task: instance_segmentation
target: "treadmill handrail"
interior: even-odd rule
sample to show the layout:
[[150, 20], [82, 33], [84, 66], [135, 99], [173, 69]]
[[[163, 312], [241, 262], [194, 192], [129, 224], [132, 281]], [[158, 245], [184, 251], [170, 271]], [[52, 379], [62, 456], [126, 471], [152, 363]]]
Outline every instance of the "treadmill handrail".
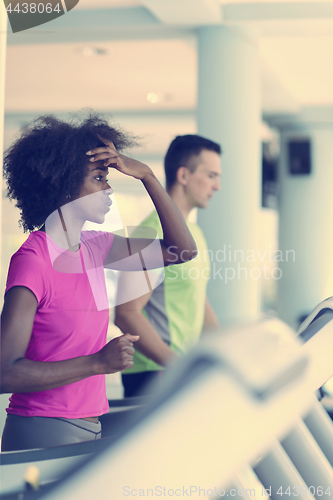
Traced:
[[321, 311], [326, 310], [333, 310], [333, 297], [329, 297], [318, 304], [311, 312], [302, 323], [299, 328], [297, 332], [298, 335], [301, 335], [303, 331], [305, 331], [310, 325], [317, 317]]

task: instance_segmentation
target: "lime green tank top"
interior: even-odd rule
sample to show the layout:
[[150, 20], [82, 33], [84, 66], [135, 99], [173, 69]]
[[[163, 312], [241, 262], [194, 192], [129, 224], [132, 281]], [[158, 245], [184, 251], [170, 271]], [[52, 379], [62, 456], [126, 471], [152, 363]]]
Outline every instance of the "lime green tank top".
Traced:
[[[198, 255], [190, 261], [166, 267], [164, 280], [158, 287], [154, 289], [151, 297], [144, 309], [143, 313], [154, 327], [162, 339], [175, 353], [182, 355], [198, 342], [203, 326], [207, 284], [210, 276], [210, 263], [209, 254], [204, 236], [198, 225], [187, 221], [188, 227], [197, 245]], [[134, 373], [164, 369], [135, 349], [133, 358], [134, 366], [123, 373]], [[162, 229], [156, 210], [142, 222], [141, 226], [151, 227], [157, 231], [159, 239], [163, 237]], [[172, 246], [169, 251], [172, 257]], [[188, 255], [184, 251], [184, 258]]]

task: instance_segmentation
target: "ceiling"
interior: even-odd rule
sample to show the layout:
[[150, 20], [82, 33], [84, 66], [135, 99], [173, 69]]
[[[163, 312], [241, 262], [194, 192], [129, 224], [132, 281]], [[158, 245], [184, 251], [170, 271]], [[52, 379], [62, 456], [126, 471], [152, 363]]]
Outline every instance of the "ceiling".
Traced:
[[[138, 40], [105, 41], [87, 46], [83, 43], [73, 43], [41, 45], [16, 45], [8, 48], [8, 56], [6, 91], [6, 110], [11, 111], [46, 111], [50, 109], [60, 111], [89, 107], [116, 111], [120, 110], [163, 109], [194, 109], [196, 102], [196, 50], [193, 38], [170, 40]], [[154, 106], [146, 99], [149, 92], [160, 94], [160, 100]], [[89, 47], [98, 49], [103, 53], [99, 55], [83, 55], [89, 52]]]
[[8, 33], [5, 107], [7, 116], [55, 112], [60, 113], [89, 107], [125, 116], [129, 114], [137, 118], [137, 134], [141, 132], [140, 123], [159, 112], [160, 123], [174, 113], [192, 113], [192, 122], [195, 118], [197, 87], [197, 58], [196, 33], [203, 17], [213, 24], [224, 24], [232, 28], [236, 26], [251, 30], [256, 35], [262, 64], [262, 102], [263, 114], [294, 113], [307, 106], [333, 106], [333, 0], [315, 2], [308, 0], [289, 1], [251, 0], [141, 0], [80, 0], [79, 4], [68, 14], [45, 25], [19, 33]]

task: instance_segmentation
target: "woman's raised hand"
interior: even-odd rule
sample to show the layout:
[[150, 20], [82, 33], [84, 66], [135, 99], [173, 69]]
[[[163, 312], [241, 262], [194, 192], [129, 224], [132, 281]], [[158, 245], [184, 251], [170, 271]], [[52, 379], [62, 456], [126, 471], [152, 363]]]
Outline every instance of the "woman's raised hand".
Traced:
[[127, 157], [117, 151], [112, 141], [110, 141], [98, 136], [101, 141], [104, 142], [105, 146], [95, 148], [87, 152], [86, 154], [91, 157], [89, 161], [94, 162], [104, 160], [104, 166], [117, 169], [119, 171], [125, 174], [133, 177], [142, 181], [147, 175], [154, 175], [149, 167], [140, 161]]

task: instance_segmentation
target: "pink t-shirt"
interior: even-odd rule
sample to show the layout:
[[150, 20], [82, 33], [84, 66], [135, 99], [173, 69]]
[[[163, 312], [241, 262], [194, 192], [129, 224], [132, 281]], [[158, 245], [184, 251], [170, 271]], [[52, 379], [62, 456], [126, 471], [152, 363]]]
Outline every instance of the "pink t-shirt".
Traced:
[[[109, 317], [106, 289], [103, 266], [113, 242], [113, 234], [104, 232], [86, 231], [82, 232], [80, 250], [76, 252], [65, 251], [57, 246], [46, 233], [37, 231], [30, 234], [27, 240], [12, 257], [8, 274], [6, 292], [14, 286], [23, 286], [29, 288], [37, 298], [38, 304], [32, 331], [25, 358], [37, 361], [48, 362], [64, 360], [95, 353], [105, 346]], [[106, 396], [105, 375], [95, 375], [74, 383], [44, 391], [25, 393], [16, 393], [11, 396], [7, 413], [23, 416], [34, 416], [78, 418], [97, 416], [108, 412], [108, 402]]]

